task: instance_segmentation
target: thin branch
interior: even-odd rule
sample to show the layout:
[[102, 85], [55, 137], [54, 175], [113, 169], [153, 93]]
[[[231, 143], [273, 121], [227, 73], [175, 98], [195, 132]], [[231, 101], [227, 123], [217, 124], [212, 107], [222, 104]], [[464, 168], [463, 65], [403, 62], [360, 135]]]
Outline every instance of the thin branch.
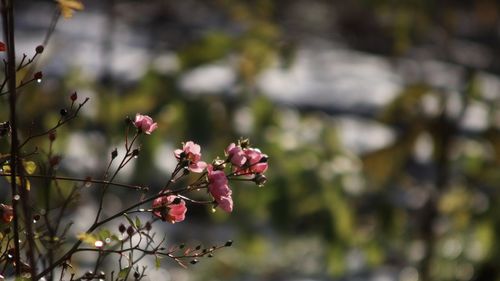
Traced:
[[[176, 191], [168, 191], [164, 193], [157, 194], [145, 199], [122, 210], [109, 217], [98, 222], [93, 224], [86, 232], [88, 235], [101, 226], [119, 217], [123, 216], [123, 214], [128, 212], [134, 209], [139, 207], [144, 204], [152, 201], [160, 197], [164, 196], [175, 195], [195, 190], [196, 189], [191, 187], [187, 187]], [[58, 266], [67, 260], [76, 252], [83, 241], [79, 239], [69, 250], [50, 266], [37, 275], [34, 279], [37, 280], [41, 278], [51, 271], [54, 268]]]
[[[18, 90], [23, 87], [27, 85], [36, 80], [38, 80], [33, 77], [33, 78], [27, 81], [21, 81], [21, 84], [16, 87], [16, 90]], [[2, 92], [1, 91], [0, 96], [2, 96], [8, 94], [9, 94], [10, 90], [6, 90], [8, 91]]]
[[28, 138], [19, 145], [19, 148], [21, 148], [25, 145], [31, 140], [38, 137], [44, 136], [46, 135], [72, 120], [72, 119], [76, 118], [80, 110], [89, 100], [89, 98], [86, 98], [77, 108], [71, 115], [64, 119], [60, 119], [57, 124], [50, 129], [38, 134], [28, 136]]
[[17, 102], [15, 93], [16, 89], [15, 51], [13, 20], [13, 5], [12, 1], [6, 0], [2, 0], [2, 14], [4, 31], [4, 35], [7, 47], [7, 54], [8, 60], [6, 63], [6, 78], [7, 86], [11, 94], [9, 96], [10, 121], [11, 127], [11, 143], [10, 164], [12, 173], [11, 180], [11, 190], [13, 214], [14, 248], [14, 259], [17, 266], [15, 268], [16, 276], [20, 276], [21, 272], [20, 263], [21, 265], [20, 256], [19, 229], [19, 214], [17, 206], [19, 201], [17, 197], [18, 195], [16, 182], [17, 166], [17, 156], [19, 151], [18, 147], [17, 130], [16, 101]]
[[[104, 184], [121, 187], [141, 191], [148, 191], [150, 187], [142, 186], [130, 185], [128, 184], [118, 183], [106, 180], [101, 180], [87, 179], [68, 177], [57, 176], [35, 175], [24, 175], [24, 177], [29, 178], [39, 178], [55, 180], [71, 181], [78, 182], [86, 182], [100, 184]], [[11, 174], [9, 173], [0, 173], [0, 176], [11, 176]]]

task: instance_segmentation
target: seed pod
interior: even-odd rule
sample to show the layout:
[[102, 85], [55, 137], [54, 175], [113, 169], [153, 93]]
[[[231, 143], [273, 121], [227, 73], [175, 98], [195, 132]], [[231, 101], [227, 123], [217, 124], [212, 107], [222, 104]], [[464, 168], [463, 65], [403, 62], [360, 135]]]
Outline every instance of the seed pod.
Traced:
[[44, 46], [40, 45], [38, 45], [35, 50], [36, 53], [39, 54], [43, 53], [44, 49]]
[[120, 224], [118, 228], [118, 229], [120, 233], [124, 233], [126, 231], [126, 227], [122, 224]]
[[129, 236], [132, 236], [134, 233], [134, 228], [131, 226], [129, 226], [126, 231]]
[[111, 158], [114, 159], [118, 156], [118, 152], [116, 148], [111, 152]]

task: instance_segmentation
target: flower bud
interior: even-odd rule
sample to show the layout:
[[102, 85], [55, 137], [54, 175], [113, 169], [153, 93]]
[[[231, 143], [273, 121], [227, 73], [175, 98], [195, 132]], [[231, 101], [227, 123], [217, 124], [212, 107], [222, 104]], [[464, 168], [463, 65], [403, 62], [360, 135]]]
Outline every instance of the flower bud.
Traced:
[[33, 79], [39, 80], [43, 78], [43, 73], [41, 72], [36, 72], [33, 77], [35, 78]]
[[73, 102], [77, 100], [78, 97], [77, 92], [73, 92], [75, 93], [72, 93], [70, 97], [71, 101], [73, 101]]
[[49, 139], [52, 143], [56, 138], [56, 131], [50, 131], [49, 134]]
[[118, 156], [118, 152], [116, 148], [111, 152], [111, 158], [114, 159]]
[[262, 157], [259, 161], [259, 163], [267, 163], [268, 161], [268, 156], [266, 154], [262, 154]]
[[123, 234], [126, 230], [126, 229], [125, 225], [121, 224], [120, 224], [118, 228], [119, 232]]
[[44, 46], [40, 45], [38, 45], [35, 50], [36, 53], [39, 54], [43, 53], [44, 49]]
[[239, 140], [239, 144], [242, 149], [250, 147], [250, 140], [247, 138], [243, 139], [241, 139]]
[[126, 231], [129, 236], [132, 236], [134, 233], [134, 228], [131, 226], [129, 226]]
[[258, 186], [263, 186], [267, 181], [267, 177], [265, 175], [261, 174], [256, 174], [253, 180]]

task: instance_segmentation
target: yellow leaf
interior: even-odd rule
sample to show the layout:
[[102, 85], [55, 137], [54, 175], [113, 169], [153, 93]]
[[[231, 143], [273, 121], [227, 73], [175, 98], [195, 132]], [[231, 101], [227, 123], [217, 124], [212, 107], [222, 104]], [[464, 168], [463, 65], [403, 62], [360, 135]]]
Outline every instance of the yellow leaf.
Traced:
[[82, 3], [78, 0], [57, 0], [62, 16], [66, 19], [70, 18], [72, 17], [75, 10], [76, 10], [80, 11], [84, 9], [84, 7]]
[[85, 243], [92, 245], [94, 245], [94, 244], [97, 240], [94, 236], [94, 235], [86, 233], [81, 233], [77, 235], [77, 238]]
[[[30, 172], [28, 172], [28, 168], [26, 166], [26, 162], [23, 162], [24, 166], [28, 173], [31, 174], [35, 171], [36, 167], [36, 165], [34, 162], [30, 161], [27, 162], [32, 162], [32, 164], [29, 164], [30, 168], [29, 169]], [[2, 166], [3, 172], [5, 174], [10, 174], [11, 172], [10, 165], [8, 164], [6, 164]], [[25, 179], [26, 189], [29, 190], [31, 189], [31, 185], [29, 180], [27, 179]], [[17, 176], [16, 179], [16, 184], [19, 186], [21, 186], [21, 177]], [[4, 177], [10, 184], [11, 180], [11, 177], [10, 175], [8, 176], [4, 176]], [[33, 166], [34, 164], [34, 168]]]
[[4, 164], [2, 167], [3, 172], [6, 174], [10, 174], [10, 165], [8, 164]]
[[10, 165], [8, 164], [6, 164], [2, 166], [3, 173], [8, 175], [9, 176], [4, 176], [4, 177], [10, 184], [11, 180], [11, 176], [9, 175], [11, 172]]
[[30, 175], [34, 173], [37, 167], [36, 163], [32, 161], [25, 161], [24, 160], [23, 165], [27, 174], [31, 174]]

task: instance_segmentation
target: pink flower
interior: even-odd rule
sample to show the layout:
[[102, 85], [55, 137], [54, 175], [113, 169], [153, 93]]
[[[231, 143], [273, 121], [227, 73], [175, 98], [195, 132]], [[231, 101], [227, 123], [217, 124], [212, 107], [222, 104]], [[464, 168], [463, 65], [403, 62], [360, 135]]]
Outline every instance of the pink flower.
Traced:
[[208, 189], [210, 193], [218, 204], [224, 211], [228, 212], [232, 212], [233, 208], [232, 192], [228, 185], [228, 181], [226, 176], [222, 170], [213, 170], [213, 165], [208, 165], [207, 169], [208, 173], [208, 180], [209, 182]]
[[225, 211], [229, 213], [232, 212], [233, 208], [233, 201], [231, 196], [227, 197], [225, 196], [221, 196], [217, 202], [220, 207]]
[[191, 141], [189, 141], [184, 144], [182, 149], [177, 149], [174, 151], [175, 157], [181, 161], [184, 160], [188, 160], [188, 168], [191, 172], [200, 173], [204, 170], [207, 166], [206, 162], [201, 161], [201, 149], [199, 145]]
[[240, 146], [236, 146], [233, 142], [226, 149], [226, 154], [228, 155], [228, 159], [231, 163], [233, 165], [233, 169], [237, 175], [241, 175], [262, 174], [267, 170], [268, 166], [267, 159], [267, 155], [263, 154], [259, 149], [253, 148], [241, 148]]
[[238, 167], [240, 167], [244, 165], [247, 160], [246, 156], [241, 147], [237, 146], [233, 143], [231, 143], [226, 149], [226, 155], [227, 155], [230, 162], [234, 165]]
[[253, 173], [263, 173], [267, 170], [268, 166], [267, 159], [267, 155], [264, 154], [260, 152], [260, 150], [253, 148], [248, 148], [244, 150], [244, 151], [247, 158], [248, 169]]
[[153, 214], [164, 221], [167, 221], [171, 223], [182, 222], [185, 218], [185, 214], [187, 210], [185, 205], [185, 201], [174, 195], [169, 195], [167, 196], [163, 196], [158, 198], [153, 201]]
[[146, 115], [142, 115], [138, 113], [137, 112], [134, 122], [134, 126], [138, 128], [141, 131], [149, 135], [150, 134], [155, 130], [158, 128], [157, 123], [154, 122], [152, 118]]

